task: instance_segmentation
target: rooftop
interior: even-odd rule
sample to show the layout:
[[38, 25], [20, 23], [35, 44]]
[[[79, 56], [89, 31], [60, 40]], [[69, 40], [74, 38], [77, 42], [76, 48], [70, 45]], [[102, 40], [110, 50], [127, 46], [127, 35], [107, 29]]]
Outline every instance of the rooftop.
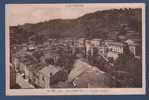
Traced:
[[56, 72], [60, 71], [60, 67], [52, 66], [54, 65], [49, 65], [49, 66], [42, 68], [39, 72], [45, 75], [46, 76], [50, 77], [50, 73], [52, 73], [52, 75], [56, 74]]

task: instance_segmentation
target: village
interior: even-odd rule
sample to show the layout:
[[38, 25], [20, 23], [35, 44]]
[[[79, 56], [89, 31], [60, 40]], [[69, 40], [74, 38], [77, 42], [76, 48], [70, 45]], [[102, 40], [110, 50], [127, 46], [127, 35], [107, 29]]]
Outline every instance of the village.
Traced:
[[[98, 38], [91, 39], [81, 38], [66, 38], [58, 39], [50, 38], [43, 43], [38, 45], [33, 41], [19, 45], [14, 46], [12, 50], [12, 54], [10, 58], [11, 65], [10, 68], [10, 77], [11, 81], [10, 88], [25, 88], [29, 89], [36, 88], [97, 88], [120, 87], [132, 87], [131, 83], [135, 88], [141, 85], [136, 82], [141, 81], [135, 78], [135, 76], [131, 77], [127, 74], [130, 69], [118, 71], [116, 66], [120, 66], [116, 62], [120, 62], [120, 56], [124, 56], [127, 64], [127, 59], [136, 59], [135, 62], [140, 62], [142, 58], [141, 57], [141, 42], [136, 39], [128, 39], [124, 41], [105, 40]], [[117, 71], [115, 76], [115, 71]], [[133, 84], [136, 83], [136, 85]]]

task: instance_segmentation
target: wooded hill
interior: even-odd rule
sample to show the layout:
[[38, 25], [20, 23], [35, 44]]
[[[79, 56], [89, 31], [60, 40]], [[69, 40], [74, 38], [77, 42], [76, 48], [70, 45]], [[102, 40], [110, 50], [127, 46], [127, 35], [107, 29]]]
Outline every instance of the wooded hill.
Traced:
[[106, 10], [100, 11], [100, 10], [95, 12], [86, 14], [78, 18], [74, 19], [57, 19], [41, 22], [35, 24], [27, 23], [22, 25], [14, 26], [10, 26], [10, 34], [11, 42], [14, 43], [22, 43], [26, 42], [30, 39], [34, 40], [35, 41], [40, 40], [39, 37], [43, 39], [41, 40], [45, 40], [49, 38], [63, 38], [67, 37], [74, 38], [78, 38], [82, 37], [91, 39], [92, 38], [112, 39], [116, 40], [118, 37], [119, 36], [121, 35], [127, 38], [140, 38], [140, 37], [142, 33], [142, 10], [138, 8], [139, 9], [133, 9], [130, 8], [126, 9], [116, 9]]

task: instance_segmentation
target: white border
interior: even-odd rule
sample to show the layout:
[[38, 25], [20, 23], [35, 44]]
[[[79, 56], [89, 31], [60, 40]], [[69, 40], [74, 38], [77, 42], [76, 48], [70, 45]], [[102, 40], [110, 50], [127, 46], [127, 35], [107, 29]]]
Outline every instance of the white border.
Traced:
[[[138, 7], [142, 8], [142, 81], [143, 85], [142, 88], [95, 88], [87, 89], [83, 88], [79, 89], [74, 88], [70, 89], [10, 89], [9, 86], [10, 83], [9, 82], [10, 76], [9, 78], [10, 73], [9, 66], [10, 65], [9, 60], [10, 55], [9, 40], [9, 20], [7, 15], [8, 13], [7, 9], [8, 5], [12, 5], [10, 4], [6, 4], [5, 7], [5, 48], [6, 51], [5, 56], [6, 56], [5, 63], [6, 66], [5, 67], [6, 71], [5, 69], [6, 77], [5, 76], [6, 81], [6, 95], [8, 96], [12, 96], [19, 95], [17, 96], [24, 95], [31, 95], [29, 96], [38, 95], [145, 95], [146, 93], [146, 67], [145, 69], [146, 64], [146, 60], [145, 51], [146, 47], [145, 42], [146, 41], [145, 36], [145, 3], [91, 3], [85, 4], [87, 3], [81, 3], [73, 4], [71, 3], [71, 5], [75, 6], [76, 5], [80, 4], [81, 5], [90, 6], [88, 7], [97, 6], [105, 6], [103, 5], [110, 6], [116, 6], [122, 7], [120, 6], [126, 7], [130, 7], [130, 8], [134, 6], [138, 6]], [[59, 7], [63, 6], [70, 5], [70, 4], [45, 4], [48, 5], [59, 6]], [[35, 5], [37, 4], [33, 4], [31, 5]], [[39, 5], [38, 3], [37, 5]], [[42, 3], [41, 5], [43, 5]]]

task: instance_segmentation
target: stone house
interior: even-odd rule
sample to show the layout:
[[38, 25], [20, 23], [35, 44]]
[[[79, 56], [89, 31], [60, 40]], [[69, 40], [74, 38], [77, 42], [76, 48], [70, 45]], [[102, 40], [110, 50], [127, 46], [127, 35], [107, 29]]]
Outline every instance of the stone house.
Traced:
[[60, 72], [60, 68], [58, 67], [56, 67], [52, 65], [49, 65], [45, 67], [40, 70], [39, 71], [37, 75], [38, 75], [38, 78], [36, 80], [36, 84], [40, 86], [42, 88], [50, 88], [50, 78], [53, 74], [54, 76], [59, 70]]

